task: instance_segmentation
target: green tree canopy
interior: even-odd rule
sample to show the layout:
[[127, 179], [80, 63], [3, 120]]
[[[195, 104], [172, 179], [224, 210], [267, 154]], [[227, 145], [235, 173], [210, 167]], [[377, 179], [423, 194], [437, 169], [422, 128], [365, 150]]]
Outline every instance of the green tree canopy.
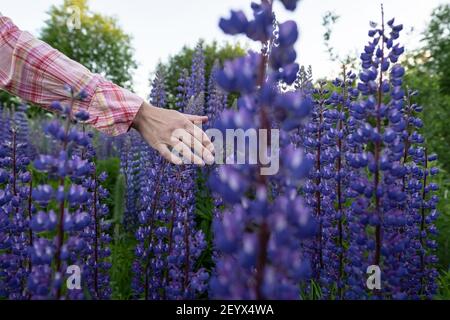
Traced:
[[444, 93], [450, 93], [450, 5], [442, 5], [436, 8], [433, 12], [432, 17], [425, 34], [426, 49], [430, 52], [430, 58], [427, 62], [427, 66], [439, 79], [439, 84]]
[[[172, 109], [174, 107], [175, 97], [179, 78], [183, 69], [190, 71], [192, 59], [195, 50], [195, 46], [192, 47], [184, 46], [179, 53], [170, 57], [166, 63], [160, 63], [157, 67], [157, 69], [162, 71], [166, 78], [166, 82], [169, 93], [168, 95], [169, 105]], [[221, 46], [215, 41], [206, 45], [203, 40], [199, 40], [204, 50], [205, 58], [205, 65], [206, 83], [208, 83], [208, 78], [214, 63], [217, 59], [221, 65], [224, 61], [245, 55], [246, 49], [238, 44], [234, 45], [227, 43]], [[153, 74], [150, 79], [150, 84], [153, 79]]]
[[423, 45], [421, 49], [409, 56], [407, 61], [408, 69], [406, 80], [406, 84], [412, 89], [419, 90], [419, 95], [416, 102], [423, 106], [423, 113], [424, 127], [427, 128], [423, 133], [426, 138], [428, 147], [439, 155], [440, 164], [450, 173], [450, 151], [448, 147], [450, 139], [450, 127], [447, 120], [450, 119], [450, 5], [443, 5], [438, 7], [434, 10], [427, 28], [424, 34]]
[[101, 74], [111, 81], [119, 85], [130, 88], [132, 85], [132, 72], [137, 66], [133, 56], [133, 51], [131, 45], [131, 37], [124, 32], [119, 26], [115, 18], [102, 15], [90, 11], [88, 5], [88, 0], [64, 0], [63, 4], [59, 6], [52, 6], [49, 11], [50, 18], [45, 21], [45, 25], [41, 32], [40, 38], [72, 59], [82, 64], [93, 72]]
[[424, 107], [422, 116], [426, 130], [420, 132], [426, 137], [426, 144], [429, 150], [438, 154], [440, 166], [444, 169], [436, 178], [440, 188], [438, 209], [440, 215], [436, 223], [439, 230], [437, 254], [441, 265], [444, 269], [450, 265], [450, 242], [448, 236], [450, 229], [450, 207], [447, 196], [450, 184], [450, 152], [449, 148], [450, 134], [450, 127], [448, 123], [450, 116], [450, 5], [441, 5], [434, 10], [424, 35], [422, 48], [410, 55], [407, 60], [408, 69], [405, 80], [407, 86], [414, 90], [418, 90], [419, 94], [414, 101]]

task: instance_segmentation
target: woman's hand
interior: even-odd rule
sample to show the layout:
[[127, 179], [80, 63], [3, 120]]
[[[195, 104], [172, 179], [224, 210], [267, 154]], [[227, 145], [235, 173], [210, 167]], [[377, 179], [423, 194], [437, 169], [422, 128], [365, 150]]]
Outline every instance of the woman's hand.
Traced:
[[210, 140], [200, 127], [196, 126], [209, 120], [206, 116], [187, 115], [174, 110], [158, 108], [144, 102], [140, 108], [133, 122], [132, 127], [139, 131], [142, 136], [150, 146], [157, 150], [165, 159], [175, 164], [192, 163], [203, 166], [205, 162], [211, 165], [214, 161], [214, 147]]

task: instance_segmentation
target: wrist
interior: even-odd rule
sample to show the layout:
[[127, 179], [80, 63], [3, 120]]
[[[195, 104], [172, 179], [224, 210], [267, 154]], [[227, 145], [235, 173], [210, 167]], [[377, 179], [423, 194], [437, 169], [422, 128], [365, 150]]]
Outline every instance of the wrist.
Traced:
[[144, 101], [140, 107], [134, 118], [132, 122], [131, 127], [139, 131], [145, 118], [145, 113], [146, 113], [149, 106], [147, 102]]

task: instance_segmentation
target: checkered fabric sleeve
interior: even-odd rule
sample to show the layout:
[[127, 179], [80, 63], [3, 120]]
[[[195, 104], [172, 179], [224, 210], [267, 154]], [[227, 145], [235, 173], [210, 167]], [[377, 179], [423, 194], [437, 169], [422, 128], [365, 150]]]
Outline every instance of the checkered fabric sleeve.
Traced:
[[70, 59], [60, 52], [47, 44], [33, 37], [30, 33], [22, 31], [8, 18], [0, 15], [0, 88], [5, 90], [27, 101], [48, 109], [52, 102], [57, 101], [64, 103], [70, 103], [70, 95], [64, 88], [67, 84], [76, 92], [84, 90], [87, 96], [85, 100], [75, 102], [73, 109], [74, 113], [83, 110], [87, 111], [90, 115], [88, 122], [98, 130], [111, 135], [118, 135], [128, 131], [136, 114], [143, 103], [143, 99], [131, 92], [108, 81], [98, 74], [94, 74], [80, 64]]

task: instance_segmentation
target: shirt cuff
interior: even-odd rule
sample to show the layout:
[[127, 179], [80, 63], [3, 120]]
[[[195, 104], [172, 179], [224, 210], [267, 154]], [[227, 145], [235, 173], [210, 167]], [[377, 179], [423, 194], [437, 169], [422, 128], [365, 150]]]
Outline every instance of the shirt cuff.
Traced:
[[142, 98], [126, 89], [120, 87], [96, 75], [84, 90], [88, 97], [83, 101], [78, 101], [73, 105], [74, 113], [80, 110], [84, 110], [88, 112], [90, 117], [87, 122], [100, 131], [109, 135], [116, 136], [128, 132], [132, 124], [135, 117], [144, 101]]

